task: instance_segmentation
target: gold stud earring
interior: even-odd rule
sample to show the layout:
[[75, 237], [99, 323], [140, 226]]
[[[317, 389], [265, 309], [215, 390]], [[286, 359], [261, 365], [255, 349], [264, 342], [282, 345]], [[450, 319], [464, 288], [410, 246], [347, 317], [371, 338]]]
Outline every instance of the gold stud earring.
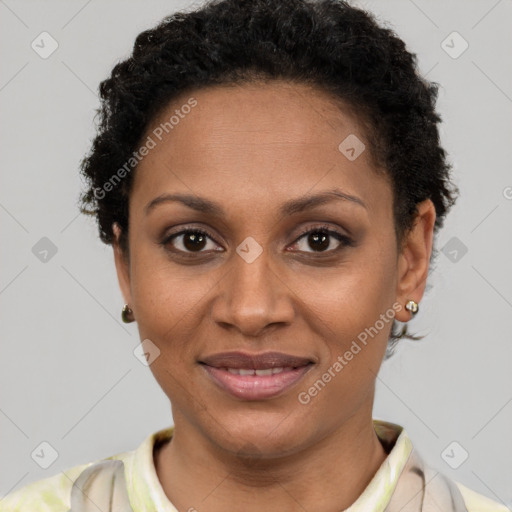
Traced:
[[130, 323], [134, 321], [135, 320], [132, 309], [127, 305], [129, 304], [125, 304], [122, 309], [122, 311], [121, 316], [124, 323]]
[[406, 303], [405, 308], [406, 310], [410, 311], [413, 315], [417, 314], [417, 313], [419, 309], [418, 302], [417, 304], [414, 300], [410, 300]]

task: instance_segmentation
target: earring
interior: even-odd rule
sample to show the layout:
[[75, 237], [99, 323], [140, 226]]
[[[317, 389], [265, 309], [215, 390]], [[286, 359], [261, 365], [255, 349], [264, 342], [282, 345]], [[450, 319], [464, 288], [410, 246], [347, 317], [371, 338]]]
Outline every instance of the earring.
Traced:
[[406, 310], [410, 311], [413, 315], [417, 314], [417, 313], [419, 309], [418, 302], [417, 304], [414, 300], [410, 300], [406, 303], [405, 308]]
[[122, 316], [122, 321], [125, 323], [130, 323], [134, 321], [135, 320], [132, 309], [127, 305], [129, 304], [125, 304], [122, 309], [121, 318]]

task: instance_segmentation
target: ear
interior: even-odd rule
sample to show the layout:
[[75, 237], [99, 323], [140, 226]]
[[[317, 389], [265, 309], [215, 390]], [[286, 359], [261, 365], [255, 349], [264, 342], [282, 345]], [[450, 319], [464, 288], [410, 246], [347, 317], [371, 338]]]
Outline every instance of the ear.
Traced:
[[132, 302], [130, 280], [130, 276], [129, 259], [127, 254], [123, 253], [119, 242], [121, 233], [121, 229], [118, 223], [114, 223], [113, 226], [114, 240], [113, 244], [114, 258], [118, 280], [121, 292], [123, 296], [125, 303], [131, 306]]
[[394, 315], [398, 321], [405, 323], [412, 318], [412, 313], [405, 309], [405, 305], [410, 299], [419, 304], [423, 296], [427, 279], [433, 243], [434, 224], [436, 217], [435, 206], [429, 198], [417, 205], [417, 213], [414, 224], [404, 240], [401, 252], [398, 257], [397, 301], [404, 307]]

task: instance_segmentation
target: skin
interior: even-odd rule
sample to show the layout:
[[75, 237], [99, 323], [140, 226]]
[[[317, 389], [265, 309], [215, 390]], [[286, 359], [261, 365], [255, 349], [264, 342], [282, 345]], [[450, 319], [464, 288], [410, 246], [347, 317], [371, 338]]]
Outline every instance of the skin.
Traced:
[[[325, 92], [305, 85], [277, 82], [203, 88], [175, 99], [154, 123], [146, 135], [192, 96], [199, 102], [138, 165], [129, 202], [129, 257], [114, 243], [116, 269], [125, 302], [132, 308], [142, 340], [150, 339], [161, 352], [149, 367], [171, 403], [175, 428], [174, 437], [153, 454], [157, 474], [165, 493], [178, 510], [223, 511], [233, 507], [247, 511], [338, 511], [349, 507], [360, 495], [387, 456], [371, 423], [375, 382], [385, 351], [391, 327], [391, 321], [307, 404], [301, 404], [296, 397], [315, 383], [360, 334], [397, 302], [402, 306], [395, 318], [406, 323], [412, 314], [402, 307], [411, 299], [420, 303], [425, 288], [432, 246], [435, 209], [430, 199], [419, 204], [416, 222], [398, 253], [392, 214], [392, 190], [387, 179], [375, 172], [366, 149], [354, 162], [347, 159], [337, 147], [351, 133], [364, 142], [366, 137], [356, 117], [339, 108]], [[236, 349], [252, 353], [275, 350], [312, 359], [316, 363], [297, 385], [275, 398], [257, 401], [240, 400], [218, 389], [197, 361], [206, 355]], [[339, 199], [283, 217], [278, 214], [284, 202], [336, 188], [361, 199], [367, 207]], [[197, 212], [177, 201], [160, 203], [146, 215], [145, 205], [164, 193], [192, 194], [219, 203], [225, 217]], [[345, 245], [332, 236], [323, 251], [300, 232], [324, 225], [350, 238], [354, 245]], [[191, 227], [205, 229], [210, 235], [197, 252], [184, 244], [185, 234], [162, 246], [165, 236]], [[237, 255], [236, 248], [250, 235], [264, 250], [251, 264]], [[179, 255], [188, 248], [189, 259]]]

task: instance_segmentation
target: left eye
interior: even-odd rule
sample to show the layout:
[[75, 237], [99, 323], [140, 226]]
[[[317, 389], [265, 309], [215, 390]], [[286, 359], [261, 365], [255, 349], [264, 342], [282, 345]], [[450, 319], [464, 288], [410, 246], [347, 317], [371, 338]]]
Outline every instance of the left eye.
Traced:
[[[324, 228], [315, 228], [302, 234], [294, 244], [294, 246], [300, 246], [301, 242], [306, 244], [313, 249], [313, 251], [309, 251], [302, 249], [298, 249], [304, 252], [327, 252], [334, 251], [341, 246], [350, 245], [351, 241], [348, 237], [336, 231]], [[333, 237], [339, 244], [334, 248], [330, 247]]]

